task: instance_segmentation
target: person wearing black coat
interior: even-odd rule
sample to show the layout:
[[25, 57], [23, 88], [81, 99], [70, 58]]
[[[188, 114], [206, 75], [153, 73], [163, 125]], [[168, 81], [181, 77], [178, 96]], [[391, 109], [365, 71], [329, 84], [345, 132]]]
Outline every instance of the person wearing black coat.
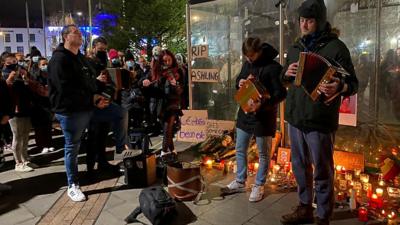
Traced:
[[242, 51], [247, 60], [244, 64], [240, 73], [236, 80], [236, 88], [238, 89], [243, 86], [244, 82], [249, 79], [254, 79], [259, 81], [269, 92], [271, 97], [268, 99], [263, 99], [260, 108], [255, 112], [246, 114], [240, 107], [237, 115], [236, 132], [236, 144], [237, 175], [235, 180], [228, 184], [227, 189], [231, 192], [244, 191], [247, 174], [247, 151], [251, 137], [255, 136], [259, 154], [259, 167], [256, 178], [256, 183], [252, 189], [250, 196], [249, 201], [254, 202], [260, 201], [264, 194], [264, 185], [266, 181], [266, 176], [269, 165], [269, 152], [271, 148], [272, 140], [276, 131], [276, 122], [278, 107], [278, 103], [282, 101], [286, 95], [286, 90], [283, 86], [280, 80], [280, 74], [283, 67], [273, 59], [279, 54], [272, 46], [266, 43], [262, 43], [259, 38], [249, 37], [243, 42]]
[[[0, 76], [0, 103], [1, 101], [0, 108], [0, 167], [4, 164], [3, 147], [4, 143], [2, 142], [3, 130], [3, 125], [7, 124], [9, 119], [12, 114], [12, 107], [11, 96], [7, 85], [5, 80], [3, 80]], [[5, 192], [9, 191], [11, 190], [11, 186], [0, 183], [0, 196]]]
[[[314, 199], [313, 191], [314, 191], [317, 205], [316, 224], [328, 225], [334, 206], [334, 173], [333, 150], [335, 135], [338, 125], [339, 109], [341, 101], [340, 96], [349, 96], [355, 94], [358, 88], [358, 82], [351, 59], [350, 52], [346, 46], [331, 29], [330, 25], [326, 20], [326, 14], [327, 10], [323, 0], [305, 0], [298, 10], [301, 36], [289, 49], [282, 78], [289, 86], [286, 104], [285, 118], [289, 124], [289, 134], [291, 146], [291, 153], [292, 167], [298, 186], [299, 205], [293, 213], [282, 216], [281, 223], [286, 224], [296, 224], [313, 223], [314, 217], [312, 204]], [[322, 56], [327, 59], [334, 60], [344, 68], [350, 75], [335, 77], [331, 82], [321, 84], [318, 88], [322, 95], [321, 99], [313, 101], [302, 87], [296, 87], [292, 83], [296, 76], [299, 65], [298, 61], [300, 52], [312, 52]], [[325, 103], [323, 99], [329, 99], [336, 95], [329, 105]], [[313, 74], [303, 74], [303, 76], [313, 77]]]

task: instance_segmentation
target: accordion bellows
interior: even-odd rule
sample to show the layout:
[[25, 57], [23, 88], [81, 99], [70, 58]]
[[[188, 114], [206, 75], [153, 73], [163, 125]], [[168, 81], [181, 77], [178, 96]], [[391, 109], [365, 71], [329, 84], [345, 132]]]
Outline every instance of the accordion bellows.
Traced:
[[[323, 83], [328, 83], [332, 82], [332, 78], [349, 74], [345, 69], [336, 62], [332, 60], [329, 61], [325, 58], [315, 53], [307, 52], [301, 52], [299, 59], [299, 64], [295, 80], [295, 86], [302, 87], [305, 91], [311, 98], [314, 102], [321, 98], [322, 93], [318, 89], [319, 85]], [[331, 98], [323, 101], [327, 103], [338, 95], [336, 95]]]

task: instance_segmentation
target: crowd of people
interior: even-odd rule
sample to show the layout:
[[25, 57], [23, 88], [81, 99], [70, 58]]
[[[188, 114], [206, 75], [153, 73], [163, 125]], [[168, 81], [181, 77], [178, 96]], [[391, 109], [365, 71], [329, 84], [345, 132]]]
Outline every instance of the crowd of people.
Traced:
[[[153, 48], [151, 63], [147, 63], [145, 57], [135, 58], [130, 51], [124, 52], [108, 48], [107, 40], [99, 36], [93, 43], [93, 50], [86, 56], [79, 51], [82, 44], [82, 34], [75, 25], [67, 25], [62, 30], [62, 42], [54, 52], [49, 62], [33, 49], [27, 62], [21, 54], [2, 53], [2, 78], [0, 82], [0, 101], [1, 135], [7, 136], [7, 123], [11, 128], [12, 137], [11, 146], [16, 164], [14, 169], [19, 172], [27, 172], [34, 169], [27, 153], [27, 146], [31, 125], [35, 131], [36, 143], [44, 153], [54, 150], [51, 140], [51, 127], [54, 116], [59, 122], [65, 139], [64, 153], [68, 187], [67, 195], [74, 201], [83, 201], [87, 199], [79, 187], [77, 157], [83, 139], [87, 142], [87, 173], [94, 173], [96, 161], [98, 170], [117, 170], [115, 166], [107, 162], [105, 155], [105, 140], [109, 130], [113, 130], [116, 152], [133, 151], [128, 138], [131, 128], [146, 127], [155, 133], [163, 132], [161, 158], [168, 160], [177, 158], [173, 140], [174, 134], [179, 128], [183, 109], [187, 107], [188, 72], [181, 54], [175, 56], [171, 51], [157, 47]], [[286, 98], [285, 117], [288, 123], [293, 171], [298, 185], [299, 204], [293, 213], [282, 216], [281, 223], [286, 224], [314, 223], [314, 195], [317, 205], [316, 224], [328, 224], [333, 211], [334, 197], [333, 181], [334, 177], [333, 152], [334, 139], [337, 128], [341, 96], [351, 96], [357, 92], [358, 82], [348, 49], [327, 21], [326, 7], [323, 0], [305, 0], [298, 9], [300, 36], [289, 49], [286, 60], [286, 65], [282, 66], [274, 60], [278, 54], [277, 50], [257, 37], [248, 37], [243, 42], [242, 53], [246, 60], [236, 80], [236, 89], [240, 88], [249, 80], [257, 80], [269, 90], [270, 98], [260, 101], [257, 111], [246, 113], [240, 108], [237, 114], [236, 135], [236, 149], [237, 171], [236, 178], [225, 187], [231, 193], [245, 191], [247, 176], [247, 150], [250, 139], [255, 136], [259, 154], [259, 168], [249, 200], [254, 203], [263, 199], [272, 139], [276, 130], [277, 109], [279, 102]], [[350, 74], [335, 77], [329, 82], [322, 83], [318, 88], [322, 98], [333, 99], [328, 105], [323, 100], [313, 101], [303, 88], [293, 85], [298, 69], [300, 52], [312, 52], [333, 60], [340, 64]], [[141, 150], [136, 150], [136, 154], [141, 154]], [[119, 71], [116, 78], [115, 70]]]
[[[23, 54], [5, 52], [1, 55], [0, 104], [1, 129], [0, 133], [2, 161], [4, 150], [12, 150], [15, 162], [15, 172], [29, 172], [38, 166], [30, 162], [28, 151], [29, 134], [33, 126], [36, 146], [44, 154], [55, 151], [52, 141], [52, 123], [58, 121], [65, 139], [64, 152], [68, 186], [68, 196], [74, 201], [82, 201], [86, 199], [79, 187], [77, 157], [81, 146], [81, 141], [85, 141], [87, 172], [88, 176], [95, 176], [95, 166], [97, 162], [97, 170], [119, 172], [121, 167], [109, 163], [106, 158], [105, 149], [108, 132], [112, 129], [115, 141], [116, 153], [120, 154], [127, 150], [132, 151], [129, 139], [129, 132], [133, 129], [141, 128], [150, 135], [157, 135], [164, 132], [161, 158], [176, 158], [173, 140], [174, 133], [180, 126], [179, 117], [187, 104], [187, 68], [182, 54], [174, 55], [170, 50], [163, 50], [156, 45], [150, 64], [144, 56], [134, 56], [130, 50], [120, 51], [108, 48], [107, 40], [101, 36], [93, 41], [93, 49], [86, 55], [81, 54], [82, 34], [76, 25], [67, 25], [62, 31], [62, 42], [53, 53], [50, 61], [43, 57], [35, 46], [25, 58]], [[141, 153], [138, 149], [137, 154]]]

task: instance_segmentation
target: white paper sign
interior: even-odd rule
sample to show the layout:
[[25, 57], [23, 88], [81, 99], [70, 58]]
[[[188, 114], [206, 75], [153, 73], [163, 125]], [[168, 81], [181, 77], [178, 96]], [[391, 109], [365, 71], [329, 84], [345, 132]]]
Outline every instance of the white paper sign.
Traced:
[[199, 58], [207, 58], [209, 53], [209, 46], [207, 45], [199, 45], [197, 46], [192, 46], [191, 51], [192, 59]]
[[183, 111], [183, 115], [181, 118], [181, 129], [178, 133], [178, 141], [191, 142], [200, 142], [205, 140], [207, 136], [206, 134], [207, 130], [207, 124], [208, 114], [207, 110], [181, 110]]
[[220, 80], [220, 75], [219, 70], [215, 69], [191, 69], [191, 76], [192, 82], [219, 82]]

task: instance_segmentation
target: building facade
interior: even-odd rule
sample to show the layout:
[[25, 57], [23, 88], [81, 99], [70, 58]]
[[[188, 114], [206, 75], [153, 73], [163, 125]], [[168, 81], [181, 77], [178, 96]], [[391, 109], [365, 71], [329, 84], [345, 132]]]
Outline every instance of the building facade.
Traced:
[[[40, 50], [43, 56], [45, 55], [45, 51], [44, 34], [43, 29], [35, 28], [30, 28], [28, 36], [28, 28], [0, 28], [0, 51], [2, 52], [4, 51], [16, 53], [17, 52], [22, 53], [25, 55], [30, 53], [30, 47], [35, 46]], [[48, 56], [50, 52], [47, 52]]]

